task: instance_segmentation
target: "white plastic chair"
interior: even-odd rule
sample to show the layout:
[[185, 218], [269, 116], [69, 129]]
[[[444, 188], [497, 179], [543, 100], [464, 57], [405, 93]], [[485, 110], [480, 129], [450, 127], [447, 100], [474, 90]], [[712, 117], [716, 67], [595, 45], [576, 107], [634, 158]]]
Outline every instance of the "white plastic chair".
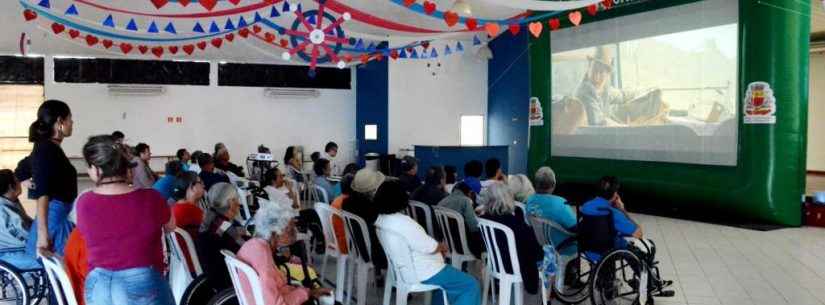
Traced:
[[[486, 246], [487, 251], [486, 270], [487, 275], [483, 281], [482, 304], [487, 304], [487, 294], [494, 279], [499, 279], [499, 296], [497, 304], [502, 305], [510, 304], [512, 294], [516, 305], [523, 305], [523, 283], [516, 249], [514, 233], [510, 228], [502, 224], [492, 221], [484, 219], [479, 219], [479, 226], [481, 230], [482, 238]], [[507, 273], [502, 256], [505, 250], [509, 255], [511, 268], [511, 272]], [[507, 249], [499, 249], [499, 233], [504, 235]]]
[[468, 244], [468, 239], [464, 220], [462, 215], [452, 209], [441, 207], [434, 207], [434, 211], [436, 216], [436, 222], [439, 226], [450, 251], [448, 256], [452, 266], [459, 270], [464, 270], [463, 266], [465, 262], [479, 261], [472, 253]]
[[[357, 305], [362, 305], [366, 304], [366, 300], [368, 277], [374, 267], [371, 257], [372, 253], [372, 248], [369, 231], [365, 221], [361, 217], [345, 211], [338, 211], [344, 220], [347, 234], [348, 255], [354, 270], [348, 273], [350, 277], [347, 281], [347, 297], [344, 304], [348, 305], [353, 295], [352, 288], [356, 275], [358, 284], [357, 288], [358, 292], [356, 297]], [[366, 249], [362, 249], [366, 252], [364, 254], [358, 246], [356, 241], [363, 241]]]
[[[529, 223], [533, 229], [538, 241], [542, 246], [547, 245], [551, 245], [556, 252], [556, 255], [559, 259], [558, 265], [560, 271], [557, 273], [554, 284], [558, 289], [563, 289], [564, 277], [567, 263], [573, 258], [566, 258], [561, 256], [552, 241], [551, 236], [552, 230], [558, 230], [572, 236], [575, 236], [560, 225], [550, 220], [535, 216], [528, 216]], [[543, 304], [547, 304], [548, 289], [553, 287], [545, 287], [546, 279], [543, 272], [539, 272], [541, 295]]]
[[422, 225], [427, 232], [431, 237], [435, 237], [434, 234], [433, 219], [431, 211], [430, 206], [421, 202], [410, 200], [408, 210], [413, 212], [407, 215], [412, 218], [418, 223]]
[[313, 185], [313, 186], [315, 190], [315, 195], [316, 200], [320, 202], [328, 203], [330, 202], [329, 197], [325, 189], [318, 185]]
[[169, 267], [169, 283], [176, 301], [179, 303], [189, 285], [198, 276], [203, 273], [192, 238], [186, 231], [180, 228], [176, 228], [173, 232], [169, 232], [165, 239], [170, 250]]
[[[224, 257], [238, 301], [240, 305], [265, 305], [263, 295], [262, 286], [260, 278], [253, 268], [247, 264], [239, 260], [234, 254], [227, 250], [220, 250]], [[240, 275], [244, 275], [251, 290], [253, 295], [253, 300], [249, 300], [244, 293]]]
[[249, 207], [249, 203], [251, 195], [249, 191], [242, 188], [236, 186], [237, 192], [239, 196], [239, 202], [242, 209], [242, 213], [239, 213], [236, 217], [241, 223], [245, 223], [252, 218], [252, 214]]
[[327, 262], [327, 258], [331, 256], [337, 259], [335, 300], [339, 302], [343, 301], [346, 273], [346, 267], [349, 255], [341, 253], [339, 247], [344, 245], [338, 245], [338, 241], [333, 224], [333, 217], [337, 217], [343, 221], [340, 211], [325, 203], [319, 202], [315, 204], [315, 211], [318, 213], [322, 226], [326, 247], [322, 261], [322, 266], [320, 272], [321, 279], [323, 280], [325, 273]]
[[424, 284], [419, 281], [416, 272], [412, 257], [409, 253], [413, 252], [405, 242], [403, 247], [395, 247], [398, 243], [392, 241], [405, 241], [406, 239], [402, 234], [389, 230], [383, 230], [376, 228], [377, 235], [382, 246], [387, 256], [389, 266], [384, 288], [383, 305], [389, 305], [393, 287], [396, 287], [396, 305], [406, 305], [409, 293], [424, 292], [429, 292], [440, 290], [444, 301], [443, 305], [449, 305], [446, 293], [440, 286]]
[[77, 305], [78, 303], [70, 280], [65, 270], [64, 266], [63, 259], [58, 256], [43, 256], [38, 253], [38, 257], [41, 258], [51, 286], [51, 291], [53, 292], [58, 305]]
[[[169, 233], [173, 236], [170, 236], [174, 251], [180, 254], [185, 261], [183, 262], [191, 262], [192, 266], [186, 265], [193, 278], [202, 274], [203, 270], [198, 257], [193, 239], [188, 232], [180, 228], [176, 228], [174, 231]], [[180, 244], [182, 240], [184, 244]]]

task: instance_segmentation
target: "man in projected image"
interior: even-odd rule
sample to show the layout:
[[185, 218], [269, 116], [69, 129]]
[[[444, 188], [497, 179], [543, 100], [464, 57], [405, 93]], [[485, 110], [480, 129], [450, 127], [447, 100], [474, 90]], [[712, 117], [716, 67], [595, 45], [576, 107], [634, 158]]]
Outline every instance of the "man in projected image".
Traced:
[[574, 95], [584, 106], [589, 126], [633, 126], [662, 124], [667, 123], [668, 106], [661, 100], [661, 91], [657, 89], [652, 90], [642, 94], [628, 90], [619, 89], [614, 87], [611, 80], [614, 68], [613, 48], [605, 46], [600, 46], [595, 48], [594, 56], [588, 56], [589, 65], [586, 75], [575, 91]]

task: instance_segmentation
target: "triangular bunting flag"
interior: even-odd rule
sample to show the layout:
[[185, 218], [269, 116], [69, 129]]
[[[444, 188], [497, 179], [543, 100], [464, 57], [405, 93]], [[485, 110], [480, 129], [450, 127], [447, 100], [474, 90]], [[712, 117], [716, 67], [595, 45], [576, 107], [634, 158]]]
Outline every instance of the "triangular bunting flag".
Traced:
[[228, 18], [225, 24], [224, 29], [227, 30], [235, 30], [235, 26], [232, 22], [231, 19]]
[[137, 25], [134, 19], [131, 19], [127, 25], [126, 29], [129, 30], [133, 31], [137, 31], [138, 29]]
[[210, 33], [216, 33], [220, 32], [220, 28], [219, 27], [216, 23], [217, 22], [213, 21], [210, 26], [210, 30], [209, 28]]
[[282, 11], [285, 12], [290, 12], [290, 5], [288, 1], [284, 1], [284, 3], [282, 7]]
[[373, 52], [376, 50], [375, 45], [375, 44], [371, 42], [367, 48], [368, 51]]
[[301, 3], [297, 4], [297, 6], [296, 11], [299, 12], [303, 12]]
[[473, 45], [480, 45], [481, 43], [480, 38], [479, 40], [478, 36], [474, 36], [473, 39]]
[[241, 16], [238, 22], [237, 26], [238, 28], [242, 28], [248, 26], [247, 22], [246, 21], [243, 16]]
[[203, 28], [199, 22], [196, 22], [196, 23], [193, 29], [193, 32], [203, 33], [205, 32]]
[[426, 50], [422, 50], [420, 57], [421, 59], [425, 59], [428, 58], [428, 54], [427, 54]]
[[452, 54], [452, 51], [448, 44], [446, 47], [445, 45], [445, 48], [444, 55], [448, 55]]
[[65, 12], [64, 14], [67, 15], [77, 15], [79, 14], [77, 9], [75, 5], [73, 3]]
[[354, 47], [359, 50], [364, 49], [364, 44], [362, 39], [358, 39], [358, 40]]
[[278, 11], [277, 7], [273, 5], [273, 6], [270, 13], [270, 17], [275, 18], [273, 17], [277, 17], [281, 15]]
[[112, 14], [111, 16], [110, 14], [103, 22], [103, 26], [110, 27], [114, 28], [115, 26], [115, 25]]
[[438, 56], [437, 51], [436, 53], [436, 48], [433, 48], [431, 53], [430, 56], [430, 57], [435, 58], [439, 57]]
[[307, 22], [310, 24], [314, 24], [312, 25], [316, 24], [316, 20], [315, 15], [310, 16], [307, 20]]
[[166, 32], [173, 34], [177, 34], [176, 29], [172, 23], [168, 23], [164, 30]]
[[50, 8], [50, 4], [49, 0], [42, 0], [37, 4], [40, 6], [46, 8]]
[[159, 31], [157, 26], [155, 22], [153, 21], [152, 21], [147, 30], [147, 32], [152, 33], [158, 33]]
[[410, 58], [416, 59], [419, 58], [419, 57], [415, 49], [413, 49], [413, 51], [411, 53]]
[[399, 58], [406, 58], [408, 57], [406, 52], [407, 51], [402, 48], [400, 52], [399, 53]]
[[457, 52], [463, 52], [464, 50], [464, 48], [461, 42], [459, 41], [456, 46], [455, 48]]
[[254, 18], [254, 22], [260, 22], [262, 19], [261, 15], [257, 12], [256, 11]]

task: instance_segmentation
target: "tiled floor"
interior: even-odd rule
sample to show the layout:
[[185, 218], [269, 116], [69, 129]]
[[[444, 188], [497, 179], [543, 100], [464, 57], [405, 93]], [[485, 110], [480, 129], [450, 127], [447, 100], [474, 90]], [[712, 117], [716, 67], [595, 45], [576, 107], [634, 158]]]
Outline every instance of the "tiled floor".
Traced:
[[[792, 228], [763, 232], [710, 224], [637, 214], [634, 218], [643, 226], [646, 237], [651, 238], [657, 243], [661, 270], [665, 278], [674, 280], [675, 298], [656, 298], [656, 304], [677, 305], [825, 305], [825, 229], [813, 228]], [[367, 304], [381, 304], [382, 289], [371, 289]], [[526, 295], [525, 304], [541, 304], [537, 296]], [[411, 299], [409, 304], [424, 304], [421, 297]]]

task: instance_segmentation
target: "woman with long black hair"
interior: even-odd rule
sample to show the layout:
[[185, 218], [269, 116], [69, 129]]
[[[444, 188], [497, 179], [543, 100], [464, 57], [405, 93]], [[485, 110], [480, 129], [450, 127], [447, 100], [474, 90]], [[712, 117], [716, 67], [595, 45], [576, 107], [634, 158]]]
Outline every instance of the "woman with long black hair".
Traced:
[[37, 200], [37, 209], [35, 223], [31, 227], [27, 244], [27, 253], [34, 256], [37, 251], [47, 254], [54, 252], [61, 255], [72, 229], [72, 225], [68, 220], [68, 215], [77, 196], [77, 171], [66, 156], [61, 146], [62, 141], [66, 138], [71, 136], [73, 131], [73, 123], [71, 110], [66, 103], [56, 100], [47, 100], [39, 107], [36, 121], [31, 124], [29, 131], [29, 141], [34, 143], [30, 158], [32, 174], [31, 197]]

